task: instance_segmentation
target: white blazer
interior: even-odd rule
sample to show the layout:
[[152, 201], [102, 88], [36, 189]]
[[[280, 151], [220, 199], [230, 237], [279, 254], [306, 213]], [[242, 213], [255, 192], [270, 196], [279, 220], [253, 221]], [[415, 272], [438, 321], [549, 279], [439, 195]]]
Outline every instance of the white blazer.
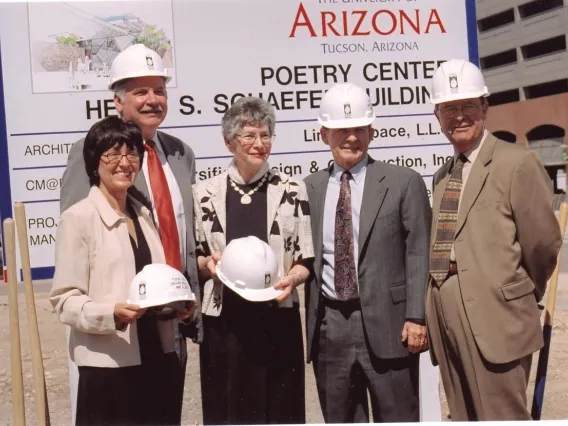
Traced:
[[[114, 211], [98, 187], [93, 186], [87, 197], [62, 213], [59, 220], [56, 239], [55, 272], [50, 300], [60, 321], [71, 326], [69, 345], [70, 357], [79, 366], [108, 367], [112, 368], [139, 365], [141, 361], [137, 336], [136, 322], [130, 325], [123, 331], [116, 330], [114, 318], [114, 305], [119, 302], [126, 302], [129, 296], [129, 284], [136, 274], [134, 254], [130, 241], [126, 220]], [[132, 205], [150, 249], [153, 263], [165, 263], [165, 257], [159, 236], [154, 226], [148, 209], [129, 195], [129, 201]], [[178, 325], [176, 319], [158, 322], [163, 352], [167, 353], [175, 351], [174, 328]]]

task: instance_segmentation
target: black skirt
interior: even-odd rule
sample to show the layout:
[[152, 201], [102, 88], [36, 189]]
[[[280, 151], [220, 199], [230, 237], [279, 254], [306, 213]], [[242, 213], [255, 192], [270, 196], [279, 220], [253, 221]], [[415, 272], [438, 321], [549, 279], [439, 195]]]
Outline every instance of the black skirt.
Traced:
[[270, 424], [305, 423], [305, 388], [303, 346], [300, 313], [297, 305], [292, 308], [279, 308], [267, 303], [248, 302], [229, 289], [225, 287], [222, 312], [219, 317], [203, 316], [204, 332], [205, 339], [200, 348], [201, 381], [204, 425]]
[[77, 402], [76, 425], [179, 425], [181, 420], [181, 405], [183, 397], [183, 372], [176, 353], [163, 354], [150, 363], [130, 367], [110, 368], [80, 366]]

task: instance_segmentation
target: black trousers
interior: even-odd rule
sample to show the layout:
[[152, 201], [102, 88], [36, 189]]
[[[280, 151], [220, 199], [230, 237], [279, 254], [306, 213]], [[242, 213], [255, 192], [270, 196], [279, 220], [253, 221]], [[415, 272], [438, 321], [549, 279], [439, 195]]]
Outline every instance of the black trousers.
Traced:
[[386, 359], [377, 358], [369, 351], [363, 321], [361, 309], [353, 306], [342, 309], [337, 309], [326, 305], [319, 332], [318, 346], [314, 362], [314, 370], [321, 408], [326, 423], [356, 423], [369, 422], [369, 413], [367, 392], [369, 392], [373, 417], [373, 422], [419, 422], [418, 378], [419, 358], [416, 354], [404, 358]]
[[305, 386], [302, 331], [299, 308], [278, 308], [266, 303], [255, 303], [244, 300], [230, 290], [225, 288], [223, 309], [219, 317], [203, 316], [204, 340], [200, 348], [201, 383], [204, 425], [268, 424], [305, 423]]
[[180, 425], [181, 415], [185, 374], [185, 365], [182, 366], [175, 351], [167, 354], [162, 352], [156, 325], [156, 319], [145, 315], [138, 320], [138, 334], [142, 361], [141, 365], [128, 367], [108, 368], [79, 366], [76, 425]]

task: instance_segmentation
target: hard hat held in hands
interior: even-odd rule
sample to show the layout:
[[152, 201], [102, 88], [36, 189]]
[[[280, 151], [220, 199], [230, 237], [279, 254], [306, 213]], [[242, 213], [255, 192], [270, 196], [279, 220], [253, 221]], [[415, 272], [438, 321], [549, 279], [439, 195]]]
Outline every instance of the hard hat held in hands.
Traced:
[[365, 90], [351, 83], [335, 84], [331, 89], [327, 91], [323, 97], [319, 111], [318, 122], [321, 126], [332, 129], [362, 127], [372, 124], [375, 118], [373, 107], [370, 99]]
[[172, 77], [168, 76], [163, 64], [162, 58], [153, 50], [148, 48], [142, 44], [136, 44], [130, 46], [116, 56], [112, 64], [110, 72], [110, 77], [109, 90], [114, 90], [115, 83], [131, 78], [153, 76], [163, 77], [166, 84]]
[[184, 275], [178, 270], [166, 264], [149, 264], [144, 267], [142, 271], [135, 276], [130, 285], [130, 293], [127, 303], [131, 304], [135, 304], [143, 308], [149, 308], [161, 306], [168, 306], [176, 310], [181, 310], [187, 302], [196, 302], [196, 298], [192, 291], [188, 282]]
[[229, 288], [245, 299], [254, 302], [271, 301], [281, 294], [283, 290], [277, 290], [273, 286], [279, 282], [277, 259], [274, 252], [268, 244], [254, 236], [232, 240], [225, 249], [220, 260], [216, 266], [216, 273], [220, 280]]
[[462, 59], [452, 59], [441, 64], [432, 77], [432, 86], [430, 99], [432, 104], [438, 104], [457, 100], [470, 99], [489, 96], [489, 91], [485, 84], [483, 76], [479, 68], [470, 62]]

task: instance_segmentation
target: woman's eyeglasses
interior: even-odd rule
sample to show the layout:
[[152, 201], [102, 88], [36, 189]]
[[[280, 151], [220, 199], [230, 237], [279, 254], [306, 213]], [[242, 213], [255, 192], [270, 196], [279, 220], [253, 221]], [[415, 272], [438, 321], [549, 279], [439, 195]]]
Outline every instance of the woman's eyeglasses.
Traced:
[[129, 162], [132, 163], [138, 163], [140, 162], [140, 158], [137, 152], [132, 152], [125, 154], [115, 153], [103, 154], [102, 157], [105, 157], [107, 161], [107, 164], [116, 164], [121, 162], [123, 157], [126, 157]]

